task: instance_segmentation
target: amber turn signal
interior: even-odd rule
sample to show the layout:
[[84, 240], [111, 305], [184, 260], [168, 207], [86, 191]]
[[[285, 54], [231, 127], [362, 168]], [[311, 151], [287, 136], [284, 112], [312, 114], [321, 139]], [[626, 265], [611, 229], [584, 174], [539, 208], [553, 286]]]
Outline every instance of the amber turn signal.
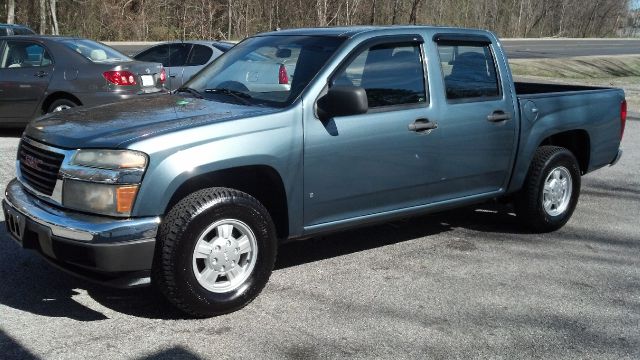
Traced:
[[117, 187], [116, 192], [116, 209], [118, 213], [130, 213], [132, 209], [134, 201], [136, 197], [138, 189], [138, 185], [128, 185]]

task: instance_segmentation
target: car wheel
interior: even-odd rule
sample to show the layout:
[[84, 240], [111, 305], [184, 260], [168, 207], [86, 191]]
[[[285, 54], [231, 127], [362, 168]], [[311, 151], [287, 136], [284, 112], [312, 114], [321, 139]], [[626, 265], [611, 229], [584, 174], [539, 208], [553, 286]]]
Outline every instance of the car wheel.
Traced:
[[78, 104], [71, 100], [62, 98], [63, 99], [58, 99], [52, 102], [52, 103], [47, 110], [47, 113], [50, 113], [57, 112], [69, 109], [78, 106]]
[[576, 158], [570, 151], [565, 148], [554, 146], [540, 146], [535, 153], [522, 189], [515, 198], [515, 206], [516, 212], [522, 223], [535, 232], [549, 232], [561, 228], [571, 217], [577, 204], [580, 192], [581, 174]]
[[171, 303], [191, 316], [206, 317], [228, 313], [239, 309], [251, 302], [261, 291], [269, 279], [276, 258], [277, 242], [273, 223], [266, 209], [252, 196], [236, 190], [225, 188], [209, 188], [194, 193], [181, 200], [169, 211], [159, 230], [154, 261], [153, 282]]

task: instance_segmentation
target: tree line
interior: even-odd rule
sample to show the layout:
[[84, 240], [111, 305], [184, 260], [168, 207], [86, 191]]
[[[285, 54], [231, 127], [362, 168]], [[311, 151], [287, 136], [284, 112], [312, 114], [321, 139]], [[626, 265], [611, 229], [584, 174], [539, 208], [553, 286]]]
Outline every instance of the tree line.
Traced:
[[622, 30], [634, 22], [629, 0], [105, 0], [0, 0], [0, 19], [27, 25], [40, 33], [71, 35], [103, 40], [233, 39], [240, 39], [255, 33], [281, 28], [328, 26], [411, 24], [440, 25], [489, 29], [504, 37], [606, 37], [620, 35]]

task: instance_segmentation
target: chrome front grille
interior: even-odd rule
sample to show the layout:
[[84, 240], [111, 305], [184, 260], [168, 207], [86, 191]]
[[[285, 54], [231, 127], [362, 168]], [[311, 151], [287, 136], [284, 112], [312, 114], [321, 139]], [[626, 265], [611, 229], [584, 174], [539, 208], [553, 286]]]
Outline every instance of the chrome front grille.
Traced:
[[18, 157], [21, 176], [23, 181], [30, 187], [47, 196], [52, 196], [55, 187], [61, 165], [64, 159], [64, 154], [50, 151], [45, 149], [46, 145], [38, 146], [35, 142], [26, 139], [22, 139], [19, 146]]

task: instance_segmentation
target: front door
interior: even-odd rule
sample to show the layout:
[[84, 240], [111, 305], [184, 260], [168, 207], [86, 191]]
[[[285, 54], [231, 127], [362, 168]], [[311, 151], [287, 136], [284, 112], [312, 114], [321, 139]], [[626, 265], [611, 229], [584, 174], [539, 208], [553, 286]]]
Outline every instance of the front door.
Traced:
[[412, 124], [426, 124], [433, 113], [425, 87], [424, 60], [421, 43], [413, 37], [413, 41], [373, 42], [370, 47], [367, 43], [356, 50], [329, 81], [330, 86], [356, 86], [364, 88], [368, 96], [369, 111], [361, 115], [338, 117], [323, 122], [314, 118], [305, 121], [304, 168], [304, 223], [306, 227], [386, 212], [427, 203], [430, 196], [430, 183], [437, 181], [438, 176], [433, 170], [437, 161], [435, 154], [439, 132], [425, 130], [421, 127], [410, 129]]
[[39, 115], [43, 112], [39, 107], [46, 93], [53, 69], [53, 61], [44, 47], [38, 43], [19, 40], [7, 40], [0, 54], [0, 117], [9, 122], [26, 122]]

